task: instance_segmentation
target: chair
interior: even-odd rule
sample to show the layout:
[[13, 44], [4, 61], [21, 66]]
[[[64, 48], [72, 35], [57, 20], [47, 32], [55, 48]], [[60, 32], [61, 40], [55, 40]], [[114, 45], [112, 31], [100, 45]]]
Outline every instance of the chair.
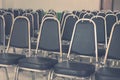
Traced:
[[0, 45], [2, 48], [3, 49], [0, 48], [1, 52], [4, 52], [5, 50], [5, 24], [4, 17], [0, 15]]
[[[17, 50], [16, 52], [9, 52], [9, 49], [12, 48], [26, 48], [30, 47], [30, 40], [29, 42], [30, 36], [28, 35], [30, 35], [29, 31], [30, 27], [30, 24], [27, 18], [22, 16], [18, 16], [20, 17], [16, 17], [11, 28], [10, 36], [7, 47], [5, 51], [6, 52], [1, 52], [0, 57], [0, 67], [5, 69], [6, 73], [7, 80], [9, 80], [9, 76], [7, 70], [8, 67], [15, 66], [18, 64], [18, 60], [22, 58], [25, 58], [25, 55], [22, 54], [24, 53], [18, 54]], [[16, 70], [16, 67], [15, 68]]]
[[3, 15], [3, 16], [5, 20], [5, 31], [6, 39], [8, 39], [10, 34], [11, 29], [13, 21], [14, 21], [14, 15], [13, 14], [9, 12], [5, 12]]
[[80, 15], [79, 16], [80, 19], [84, 17], [83, 16], [88, 12], [84, 11], [81, 11]]
[[[120, 67], [117, 66], [119, 66], [117, 62], [119, 62], [120, 58], [120, 53], [119, 55], [120, 51], [120, 48], [119, 50], [120, 46], [120, 41], [119, 43], [120, 39], [120, 35], [119, 37], [120, 31], [120, 21], [119, 21], [115, 23], [112, 28], [109, 41], [108, 44], [108, 45], [104, 59], [103, 64], [102, 62], [102, 67], [97, 70], [95, 74], [95, 80], [120, 80]], [[109, 65], [108, 64], [110, 61], [115, 63], [116, 61], [116, 64], [111, 64], [110, 66], [110, 62]]]
[[[18, 80], [19, 74], [21, 69], [22, 70], [29, 71], [33, 73], [37, 72], [41, 72], [42, 73], [47, 74], [49, 80], [50, 78], [50, 74], [51, 70], [56, 63], [58, 63], [58, 59], [54, 59], [47, 56], [39, 56], [39, 54], [43, 54], [45, 53], [41, 53], [44, 52], [45, 51], [49, 51], [47, 52], [52, 54], [57, 51], [60, 56], [59, 58], [63, 57], [62, 56], [62, 49], [61, 42], [60, 27], [60, 23], [59, 23], [57, 18], [53, 17], [46, 17], [42, 22], [39, 33], [37, 41], [36, 51], [35, 52], [35, 56], [28, 57], [20, 60], [18, 66], [18, 68], [16, 70], [16, 75], [15, 80]], [[39, 52], [38, 50], [42, 50], [43, 51], [41, 52]], [[46, 73], [49, 72], [49, 74]]]
[[38, 12], [31, 12], [31, 13], [33, 16], [34, 25], [33, 23], [34, 27], [33, 25], [34, 28], [34, 37], [37, 37], [38, 36], [39, 26], [40, 26], [39, 23], [39, 17]]
[[97, 15], [100, 16], [105, 17], [106, 16], [105, 12], [100, 11], [100, 13], [99, 11]]
[[[66, 77], [67, 77], [71, 79], [77, 79], [81, 78], [83, 80], [87, 78], [91, 78], [92, 74], [93, 75], [95, 71], [95, 65], [92, 64], [87, 61], [87, 62], [85, 61], [86, 59], [81, 62], [74, 60], [78, 57], [87, 56], [91, 57], [92, 56], [96, 56], [96, 62], [98, 61], [97, 52], [97, 45], [96, 28], [95, 24], [92, 20], [88, 19], [81, 19], [77, 21], [74, 27], [72, 36], [69, 49], [67, 57], [69, 59], [66, 61], [61, 62], [55, 65], [52, 73], [51, 74], [51, 78], [52, 80], [55, 76]], [[72, 57], [73, 53], [75, 56], [75, 57], [73, 60]]]
[[45, 13], [44, 10], [40, 9], [36, 10], [37, 13], [38, 11], [39, 19], [39, 24], [41, 24], [42, 20], [43, 17]]
[[95, 23], [96, 25], [97, 36], [98, 50], [98, 56], [101, 57], [105, 55], [105, 53], [107, 46], [107, 37], [106, 24], [105, 18], [101, 16], [95, 16], [91, 18]]
[[117, 13], [116, 14], [116, 15], [119, 21], [120, 19], [120, 12], [119, 12]]
[[75, 16], [77, 15], [71, 14], [67, 16], [65, 17], [67, 18], [65, 18], [62, 32], [62, 48], [64, 53], [67, 53], [68, 51], [69, 45], [71, 38], [74, 26], [76, 22], [79, 18], [80, 17]]
[[60, 26], [61, 24], [61, 31], [62, 31], [64, 23], [66, 16], [72, 14], [71, 12], [64, 11], [61, 17]]
[[30, 22], [30, 35], [33, 40], [34, 36], [34, 19], [32, 14], [30, 13], [25, 13], [21, 16], [24, 16], [28, 18]]
[[90, 19], [95, 15], [91, 13], [87, 13], [85, 14], [84, 14], [83, 18], [87, 18]]
[[107, 14], [105, 17], [106, 23], [107, 33], [107, 37], [109, 40], [111, 30], [113, 25], [117, 20], [117, 16], [113, 14]]

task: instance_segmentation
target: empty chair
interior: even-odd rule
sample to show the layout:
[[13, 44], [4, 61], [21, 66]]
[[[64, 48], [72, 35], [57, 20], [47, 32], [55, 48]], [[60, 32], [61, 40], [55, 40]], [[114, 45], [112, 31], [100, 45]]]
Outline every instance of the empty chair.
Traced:
[[41, 24], [43, 16], [44, 16], [44, 10], [40, 9], [36, 10], [37, 13], [38, 11], [39, 19], [39, 24]]
[[40, 27], [39, 22], [39, 16], [37, 12], [32, 12], [31, 14], [33, 15], [34, 25], [33, 23], [34, 31], [34, 37], [37, 37], [39, 29], [39, 25]]
[[107, 37], [106, 24], [105, 18], [101, 16], [95, 16], [91, 18], [95, 23], [96, 25], [97, 36], [98, 50], [98, 56], [100, 57], [104, 56], [107, 46]]
[[[1, 45], [0, 49], [2, 53], [3, 52], [5, 51], [5, 24], [4, 17], [0, 15], [0, 47]], [[2, 48], [1, 49], [1, 47], [2, 47]]]
[[61, 24], [61, 31], [62, 31], [64, 23], [66, 16], [71, 14], [73, 13], [69, 12], [66, 11], [62, 13], [64, 14], [61, 16], [60, 26]]
[[14, 15], [13, 14], [9, 12], [5, 12], [3, 16], [5, 20], [5, 31], [6, 39], [8, 39], [10, 34], [11, 29], [13, 21], [14, 21]]
[[27, 18], [22, 16], [22, 17], [20, 16], [18, 17], [16, 17], [11, 28], [10, 38], [9, 39], [7, 47], [5, 51], [6, 52], [1, 52], [0, 57], [0, 67], [5, 69], [7, 80], [9, 80], [9, 76], [7, 70], [8, 67], [14, 66], [16, 70], [15, 64], [16, 66], [17, 64], [19, 59], [24, 58], [25, 58], [25, 54], [24, 56], [22, 52], [20, 55], [20, 52], [10, 52], [9, 49], [12, 48], [23, 48], [21, 49], [26, 48], [28, 49], [30, 47], [29, 43], [30, 45], [30, 40], [29, 42], [30, 36], [29, 37], [30, 33], [29, 32], [30, 28], [30, 24]]
[[105, 12], [101, 11], [100, 12], [99, 11], [97, 15], [100, 16], [105, 17], [106, 16]]
[[76, 22], [79, 18], [80, 17], [75, 16], [77, 15], [71, 14], [67, 16], [66, 16], [63, 27], [62, 34], [62, 48], [64, 53], [67, 53], [68, 51], [69, 45], [72, 35], [74, 26]]
[[[51, 74], [51, 79], [52, 79], [56, 76], [67, 77], [71, 79], [76, 79], [76, 78], [80, 79], [79, 78], [87, 80], [85, 79], [87, 78], [91, 79], [91, 76], [94, 74], [95, 70], [95, 65], [88, 63], [90, 62], [86, 62], [84, 63], [83, 59], [82, 62], [75, 61], [74, 59], [78, 56], [82, 57], [82, 56], [86, 57], [84, 56], [96, 56], [96, 61], [98, 61], [97, 56], [97, 45], [96, 28], [95, 24], [92, 20], [88, 19], [81, 19], [77, 21], [74, 27], [72, 37], [70, 44], [70, 45], [67, 57], [68, 59], [68, 61], [64, 61], [59, 63], [55, 65], [52, 73]], [[75, 56], [75, 57], [73, 60], [72, 57], [73, 53]]]
[[25, 16], [29, 19], [30, 23], [30, 32], [31, 38], [34, 38], [34, 19], [32, 14], [30, 13], [24, 13], [23, 16]]
[[91, 11], [92, 14], [97, 15], [98, 13], [98, 11]]
[[120, 67], [118, 67], [118, 63], [116, 64], [107, 65], [108, 61], [111, 61], [115, 63], [115, 62], [119, 62], [120, 58], [120, 48], [119, 50], [120, 46], [120, 21], [118, 22], [116, 22], [113, 26], [111, 32], [110, 38], [108, 44], [108, 45], [104, 59], [103, 63], [101, 68], [96, 71], [95, 76], [95, 80], [120, 80]]
[[83, 16], [88, 12], [82, 11], [81, 12], [79, 16], [80, 19], [84, 17]]
[[[57, 18], [53, 17], [46, 17], [42, 22], [39, 33], [37, 41], [36, 51], [35, 56], [28, 57], [20, 60], [18, 66], [18, 68], [16, 70], [16, 75], [15, 80], [17, 80], [19, 76], [20, 70], [24, 70], [29, 71], [33, 73], [35, 72], [39, 72], [43, 73], [48, 72], [50, 73], [51, 71], [51, 70], [56, 63], [58, 63], [58, 59], [53, 59], [51, 56], [51, 58], [47, 56], [43, 56], [45, 57], [41, 56], [40, 58], [39, 54], [45, 54], [40, 52], [37, 50], [42, 50], [44, 53], [44, 51], [48, 51], [48, 53], [50, 52], [51, 54], [57, 51], [59, 56], [59, 59], [62, 58], [62, 50], [61, 41], [60, 28], [60, 24]], [[46, 73], [48, 78], [49, 80], [50, 78], [50, 74], [48, 74]]]
[[18, 9], [15, 9], [13, 10], [14, 18], [20, 15], [20, 13]]
[[117, 13], [116, 14], [116, 15], [119, 21], [120, 19], [120, 12], [119, 12]]
[[83, 18], [87, 18], [90, 19], [95, 15], [91, 13], [87, 13], [85, 14], [84, 14]]
[[111, 30], [113, 25], [117, 20], [117, 16], [114, 14], [107, 14], [105, 17], [106, 22], [107, 34], [108, 39], [109, 39]]

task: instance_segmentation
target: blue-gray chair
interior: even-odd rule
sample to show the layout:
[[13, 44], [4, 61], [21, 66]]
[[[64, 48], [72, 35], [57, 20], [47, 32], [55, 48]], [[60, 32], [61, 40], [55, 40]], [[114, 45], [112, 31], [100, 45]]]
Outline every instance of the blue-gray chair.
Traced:
[[105, 53], [107, 46], [107, 34], [106, 25], [106, 21], [104, 17], [100, 16], [97, 15], [97, 16], [92, 17], [91, 19], [95, 22], [96, 26], [97, 36], [98, 50], [98, 56], [101, 57], [105, 55]]
[[[120, 68], [118, 64], [119, 64], [120, 56], [120, 21], [119, 21], [115, 23], [112, 28], [109, 41], [108, 44], [108, 45], [104, 59], [103, 64], [102, 62], [102, 67], [97, 70], [95, 74], [95, 80], [120, 80]], [[109, 61], [109, 65], [108, 63]]]
[[[42, 22], [39, 33], [37, 41], [36, 51], [35, 52], [35, 56], [28, 57], [23, 59], [19, 60], [18, 67], [16, 70], [16, 73], [15, 80], [18, 80], [19, 75], [20, 71], [20, 70], [29, 71], [33, 73], [36, 72], [40, 72], [44, 74], [47, 74], [48, 79], [50, 79], [50, 77], [51, 69], [52, 69], [54, 65], [58, 63], [58, 59], [61, 59], [62, 57], [62, 50], [61, 41], [60, 28], [60, 24], [57, 18], [53, 17], [46, 17]], [[53, 58], [48, 56], [43, 55], [45, 56], [39, 56], [42, 54], [46, 54], [44, 53], [43, 52], [46, 51], [51, 54], [54, 54], [54, 52], [57, 52], [59, 57], [60, 58], [55, 59], [57, 58]], [[42, 53], [41, 51], [38, 50], [42, 50]], [[49, 73], [49, 74], [46, 73], [50, 72]]]
[[[26, 49], [30, 48], [30, 35], [29, 31], [30, 29], [30, 25], [29, 21], [26, 17], [20, 16], [18, 17], [16, 17], [13, 23], [11, 28], [10, 37], [8, 41], [8, 44], [6, 48], [5, 52], [1, 52], [0, 57], [0, 67], [4, 68], [6, 72], [6, 74], [7, 80], [9, 80], [9, 76], [7, 70], [8, 67], [15, 66], [18, 64], [18, 60], [22, 58], [25, 58], [26, 56], [22, 54], [24, 53], [19, 54], [17, 54], [21, 52], [10, 52], [9, 49], [12, 48], [23, 48], [21, 49], [26, 48]], [[4, 30], [3, 32], [5, 32]], [[16, 67], [15, 68], [16, 70]]]
[[[91, 79], [91, 76], [94, 74], [95, 70], [95, 65], [92, 64], [88, 62], [89, 61], [84, 62], [86, 59], [81, 62], [74, 60], [75, 59], [78, 57], [96, 57], [96, 62], [98, 62], [97, 49], [97, 45], [96, 28], [95, 24], [92, 20], [88, 19], [81, 19], [77, 21], [74, 27], [72, 36], [69, 49], [67, 57], [69, 59], [66, 61], [61, 62], [55, 65], [52, 73], [51, 74], [51, 79], [55, 78], [55, 76], [66, 77], [72, 79], [79, 79], [79, 78], [87, 80], [85, 79], [87, 78]], [[74, 59], [72, 59], [72, 56], [73, 54], [76, 55]]]

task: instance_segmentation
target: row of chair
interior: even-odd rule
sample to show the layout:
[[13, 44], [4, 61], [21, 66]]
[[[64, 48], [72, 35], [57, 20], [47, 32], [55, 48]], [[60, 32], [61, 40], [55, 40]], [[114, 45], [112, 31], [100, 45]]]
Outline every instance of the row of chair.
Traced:
[[[120, 47], [119, 41], [120, 23], [119, 21], [114, 24], [112, 28], [112, 30], [109, 41], [107, 47], [105, 56], [104, 61], [103, 63], [99, 62], [99, 58], [97, 42], [97, 26], [95, 23], [95, 19], [97, 18], [89, 19], [78, 19], [76, 16], [76, 22], [74, 22], [75, 26], [74, 24], [73, 30], [71, 35], [71, 39], [69, 43], [69, 49], [68, 47], [67, 57], [64, 58], [64, 55], [62, 51], [63, 46], [62, 45], [61, 32], [60, 23], [57, 18], [49, 16], [43, 18], [38, 34], [37, 42], [36, 43], [32, 43], [31, 38], [30, 26], [30, 22], [28, 18], [24, 16], [19, 16], [15, 18], [11, 28], [10, 36], [8, 42], [6, 49], [5, 48], [5, 25], [3, 16], [0, 17], [1, 27], [1, 42], [4, 48], [0, 55], [0, 66], [6, 69], [6, 76], [8, 80], [9, 78], [7, 70], [7, 67], [13, 65], [11, 66], [16, 65], [15, 70], [15, 80], [18, 80], [19, 76], [20, 70], [30, 71], [34, 73], [35, 72], [39, 72], [43, 73], [46, 72], [48, 80], [55, 78], [55, 76], [60, 76], [75, 79], [80, 79], [78, 78], [85, 79], [92, 79], [92, 77], [95, 73], [95, 80], [104, 80], [108, 79], [109, 80], [113, 78], [113, 80], [119, 80], [120, 77], [118, 76], [120, 72], [119, 73], [119, 68], [115, 68], [111, 68], [108, 66], [103, 66], [106, 65], [107, 58], [120, 60], [119, 59], [119, 45]], [[29, 51], [25, 53], [27, 54], [25, 55], [17, 54], [17, 51], [14, 55], [14, 53], [9, 53], [9, 49], [12, 45], [13, 48], [25, 48]], [[90, 58], [90, 64], [85, 58], [85, 61], [80, 57], [85, 57]], [[48, 52], [48, 56], [39, 56], [39, 54], [46, 54], [46, 50]], [[105, 20], [100, 17], [99, 21]], [[104, 67], [102, 68], [97, 67], [99, 66], [99, 65]], [[75, 59], [77, 59], [78, 58], [82, 60], [80, 61]], [[62, 35], [65, 34], [63, 30]], [[52, 55], [54, 53], [55, 57]], [[32, 51], [32, 50], [32, 49], [36, 51]], [[117, 69], [117, 73], [116, 70], [116, 69]]]

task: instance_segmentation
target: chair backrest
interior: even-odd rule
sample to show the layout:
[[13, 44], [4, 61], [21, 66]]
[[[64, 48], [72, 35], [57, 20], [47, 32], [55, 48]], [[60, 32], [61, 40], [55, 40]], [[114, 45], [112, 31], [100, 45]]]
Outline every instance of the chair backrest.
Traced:
[[81, 11], [80, 15], [79, 16], [80, 19], [84, 17], [83, 16], [88, 12], [84, 11]]
[[67, 16], [66, 16], [63, 27], [62, 32], [62, 40], [65, 40], [70, 41], [71, 39], [72, 34], [74, 26], [76, 22], [79, 18], [80, 17], [75, 16], [77, 15], [71, 14]]
[[39, 17], [38, 12], [31, 12], [32, 16], [33, 14], [34, 26], [34, 30], [39, 30]]
[[3, 16], [5, 20], [5, 32], [6, 36], [10, 35], [11, 28], [14, 20], [14, 15], [13, 14], [9, 12], [5, 12], [3, 15]]
[[24, 13], [23, 16], [25, 16], [29, 19], [30, 23], [30, 33], [31, 37], [34, 37], [34, 22], [33, 15], [30, 13]]
[[120, 19], [120, 13], [119, 11], [116, 15], [118, 19], [119, 21]]
[[107, 14], [105, 17], [106, 22], [107, 34], [108, 39], [109, 38], [111, 30], [113, 25], [117, 20], [117, 18], [115, 14]]
[[43, 18], [45, 19], [43, 20], [40, 28], [38, 37], [37, 41], [36, 54], [38, 49], [42, 50], [51, 51], [57, 51], [61, 53], [62, 56], [61, 38], [60, 31], [60, 24], [57, 18], [53, 17], [45, 17], [47, 18]]
[[8, 43], [6, 52], [8, 52], [8, 51], [10, 47], [23, 48], [29, 48], [29, 53], [31, 48], [31, 47], [30, 43], [31, 45], [30, 36], [30, 23], [27, 17], [21, 16], [17, 16], [19, 17], [16, 17], [12, 26], [10, 36]]
[[0, 45], [2, 45], [5, 49], [5, 24], [4, 17], [0, 15]]
[[70, 55], [70, 53], [72, 53], [83, 56], [93, 56], [91, 57], [96, 56], [96, 61], [98, 61], [98, 59], [97, 54], [98, 56], [97, 47], [97, 39], [96, 30], [96, 26], [94, 22], [90, 19], [81, 19], [77, 21], [74, 27], [74, 28], [71, 40], [69, 49], [68, 54], [68, 59]]
[[13, 11], [14, 15], [14, 18], [20, 15], [20, 13], [18, 9], [14, 9]]
[[73, 14], [70, 12], [64, 12], [63, 16], [62, 17], [60, 25], [61, 25], [61, 31], [62, 31], [64, 23], [66, 16], [71, 15], [69, 14]]
[[40, 9], [35, 11], [38, 12], [39, 18], [39, 24], [41, 24], [43, 16], [44, 16], [44, 10]]
[[85, 14], [84, 14], [83, 18], [87, 18], [90, 19], [95, 15], [91, 13], [87, 13]]
[[91, 18], [95, 23], [96, 24], [97, 38], [97, 42], [103, 44], [105, 44], [105, 47], [107, 47], [107, 37], [106, 24], [105, 18], [101, 16], [95, 16]]
[[112, 28], [109, 41], [108, 44], [108, 46], [106, 50], [106, 54], [104, 60], [104, 65], [106, 63], [107, 57], [109, 59], [113, 59], [120, 60], [120, 21], [119, 21], [115, 23]]
[[105, 12], [100, 11], [97, 15], [100, 16], [105, 17], [106, 16]]

